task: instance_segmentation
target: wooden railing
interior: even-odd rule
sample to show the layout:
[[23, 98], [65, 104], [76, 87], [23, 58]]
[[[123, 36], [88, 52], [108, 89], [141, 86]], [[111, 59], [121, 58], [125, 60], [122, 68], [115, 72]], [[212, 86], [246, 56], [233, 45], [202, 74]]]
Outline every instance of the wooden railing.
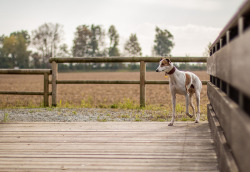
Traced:
[[208, 117], [217, 149], [217, 153], [219, 161], [219, 167], [221, 171], [227, 171], [236, 172], [240, 171], [244, 172], [248, 172], [250, 168], [249, 158], [250, 160], [250, 140], [249, 142], [250, 134], [250, 79], [249, 75], [250, 71], [250, 50], [249, 46], [250, 42], [250, 0], [247, 0], [241, 7], [222, 31], [210, 48], [210, 56], [207, 61], [207, 71], [210, 76], [210, 81], [207, 87], [208, 97], [211, 103], [208, 107]]
[[[52, 81], [50, 82], [52, 85], [52, 106], [56, 106], [57, 104], [57, 84], [140, 84], [140, 105], [141, 107], [145, 107], [146, 98], [145, 97], [146, 92], [145, 87], [146, 84], [167, 84], [170, 82], [166, 81], [148, 81], [145, 79], [146, 73], [146, 62], [159, 62], [161, 58], [162, 57], [106, 57], [102, 57], [82, 58], [78, 58], [74, 57], [76, 58], [53, 58], [49, 60], [52, 64]], [[59, 80], [57, 79], [58, 71], [58, 63], [115, 63], [115, 62], [119, 63], [124, 62], [139, 62], [140, 64], [140, 80], [138, 81], [117, 81], [97, 80]], [[207, 57], [174, 57], [170, 58], [172, 62], [201, 62], [206, 63]], [[203, 84], [207, 84], [207, 81], [202, 81]]]
[[49, 106], [49, 95], [53, 95], [51, 94], [53, 93], [49, 92], [49, 75], [52, 74], [52, 70], [50, 69], [0, 69], [0, 74], [4, 74], [27, 75], [44, 75], [44, 91], [42, 92], [33, 92], [15, 91], [0, 91], [0, 94], [4, 94], [19, 95], [43, 95], [44, 99], [44, 105], [45, 107]]
[[[44, 95], [44, 106], [49, 106], [49, 95], [52, 95], [52, 106], [57, 106], [57, 85], [60, 84], [140, 84], [140, 106], [145, 107], [146, 98], [145, 97], [146, 93], [145, 84], [169, 84], [169, 81], [152, 81], [146, 80], [146, 62], [159, 62], [162, 57], [102, 57], [93, 57], [91, 58], [53, 58], [49, 60], [52, 64], [52, 69], [17, 69], [19, 70], [11, 69], [0, 69], [0, 74], [11, 74], [34, 75], [44, 75], [44, 91], [42, 92], [4, 91], [0, 91], [0, 94], [24, 95]], [[58, 63], [121, 63], [124, 62], [140, 62], [140, 81], [122, 80], [111, 80], [113, 81], [107, 80], [57, 80], [58, 72]], [[171, 62], [197, 62], [206, 63], [207, 57], [171, 57]], [[52, 84], [52, 92], [49, 92], [49, 84]], [[206, 85], [208, 81], [202, 81], [202, 85]], [[49, 81], [49, 75], [52, 74], [52, 79], [53, 80]]]

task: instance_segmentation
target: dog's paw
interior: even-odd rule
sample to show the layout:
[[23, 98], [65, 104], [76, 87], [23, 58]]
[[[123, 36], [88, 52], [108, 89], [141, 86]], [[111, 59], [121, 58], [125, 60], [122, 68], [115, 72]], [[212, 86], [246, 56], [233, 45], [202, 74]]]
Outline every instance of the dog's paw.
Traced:
[[168, 126], [173, 126], [173, 123], [169, 123]]
[[187, 116], [191, 118], [194, 116], [188, 113], [186, 113]]
[[197, 120], [195, 120], [195, 123], [199, 123], [199, 121]]

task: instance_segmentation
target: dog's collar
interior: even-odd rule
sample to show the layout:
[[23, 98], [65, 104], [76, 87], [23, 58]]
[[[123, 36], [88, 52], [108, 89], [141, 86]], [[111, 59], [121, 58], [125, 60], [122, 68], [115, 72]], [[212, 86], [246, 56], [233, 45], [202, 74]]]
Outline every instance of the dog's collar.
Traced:
[[174, 65], [173, 68], [168, 72], [165, 73], [169, 75], [170, 75], [174, 73], [176, 69]]

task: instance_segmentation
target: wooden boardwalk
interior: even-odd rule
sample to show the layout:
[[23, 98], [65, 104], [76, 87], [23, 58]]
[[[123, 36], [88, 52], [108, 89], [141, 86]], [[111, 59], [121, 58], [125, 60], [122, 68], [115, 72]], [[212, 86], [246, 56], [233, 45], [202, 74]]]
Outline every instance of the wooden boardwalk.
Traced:
[[218, 164], [210, 129], [207, 122], [196, 124], [192, 122], [178, 122], [172, 127], [168, 127], [167, 123], [153, 122], [102, 122], [87, 122], [83, 123], [0, 123], [0, 171], [33, 171], [37, 172], [42, 171], [136, 171], [213, 171], [218, 171]]

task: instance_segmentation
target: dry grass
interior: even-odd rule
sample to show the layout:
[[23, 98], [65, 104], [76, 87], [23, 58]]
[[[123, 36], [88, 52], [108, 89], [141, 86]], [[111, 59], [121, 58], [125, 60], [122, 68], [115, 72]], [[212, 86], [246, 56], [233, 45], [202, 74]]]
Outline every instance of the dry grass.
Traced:
[[[120, 104], [120, 105], [128, 103], [136, 105], [132, 107], [139, 107], [139, 85], [58, 85], [58, 102], [61, 106], [88, 107], [116, 107]], [[39, 76], [33, 75], [29, 76], [23, 75], [0, 75], [0, 90], [5, 91], [43, 91], [43, 76]], [[94, 72], [90, 73], [59, 73], [59, 79], [76, 80], [74, 79], [83, 80], [139, 80], [139, 72]], [[167, 111], [171, 111], [171, 98], [168, 85], [146, 85], [146, 101], [147, 107], [166, 109]], [[26, 106], [33, 107], [42, 105], [43, 100], [43, 96], [24, 96], [4, 95], [0, 95], [0, 108]], [[203, 85], [201, 96], [201, 110], [203, 114], [206, 114], [206, 105], [208, 102], [207, 93], [207, 87]], [[166, 80], [164, 73], [148, 72], [146, 74], [146, 80]], [[177, 112], [182, 113], [185, 108], [185, 100], [183, 96], [177, 96]], [[193, 73], [195, 73], [199, 76], [201, 80], [208, 80], [209, 78], [205, 71], [198, 71]]]

